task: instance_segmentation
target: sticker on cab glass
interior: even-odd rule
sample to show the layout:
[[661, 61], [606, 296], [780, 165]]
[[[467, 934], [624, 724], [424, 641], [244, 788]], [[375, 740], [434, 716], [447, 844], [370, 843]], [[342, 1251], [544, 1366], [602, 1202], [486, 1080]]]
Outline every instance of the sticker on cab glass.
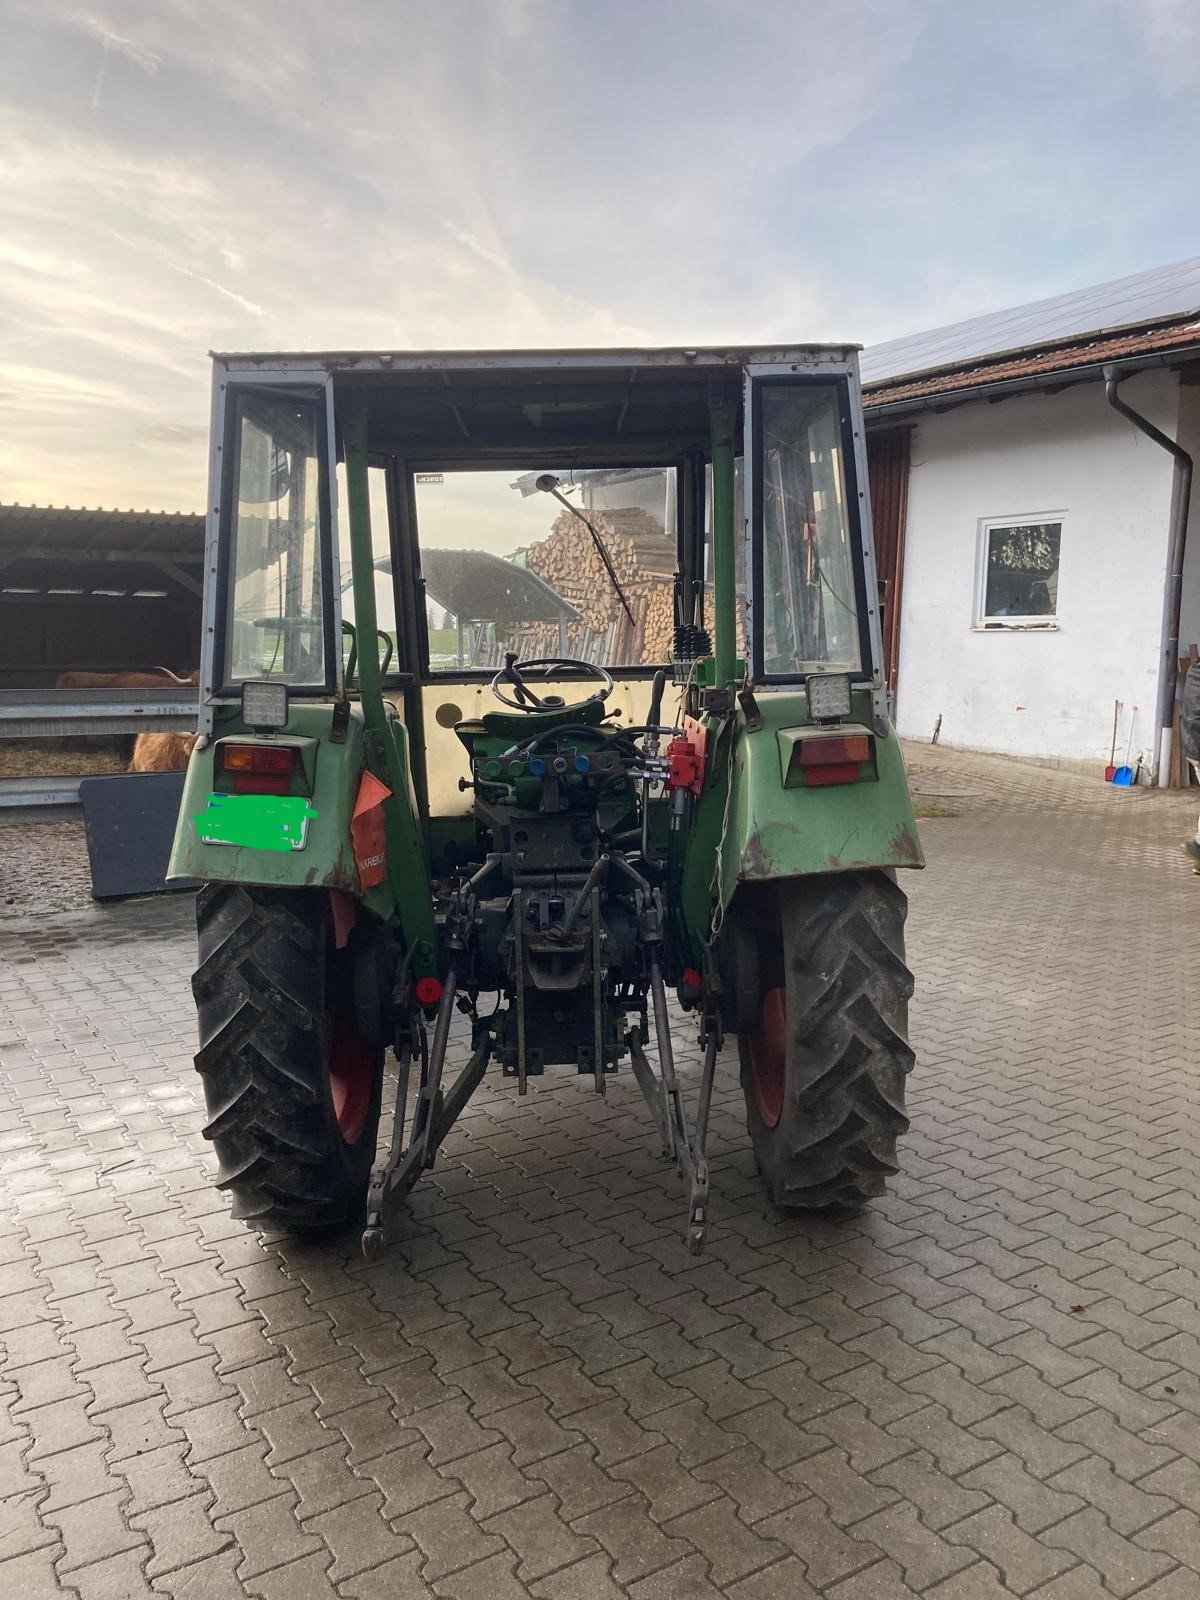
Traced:
[[234, 795], [213, 792], [209, 794], [205, 809], [194, 817], [200, 843], [283, 852], [298, 850], [305, 848], [308, 824], [318, 813], [304, 796]]

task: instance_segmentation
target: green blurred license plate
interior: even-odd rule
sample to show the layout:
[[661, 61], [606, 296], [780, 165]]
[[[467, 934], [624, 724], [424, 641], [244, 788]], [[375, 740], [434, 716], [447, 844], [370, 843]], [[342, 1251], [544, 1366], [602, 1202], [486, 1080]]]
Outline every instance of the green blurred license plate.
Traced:
[[214, 793], [209, 794], [206, 808], [195, 816], [198, 837], [201, 843], [271, 851], [293, 851], [305, 848], [309, 821], [318, 815], [306, 797]]

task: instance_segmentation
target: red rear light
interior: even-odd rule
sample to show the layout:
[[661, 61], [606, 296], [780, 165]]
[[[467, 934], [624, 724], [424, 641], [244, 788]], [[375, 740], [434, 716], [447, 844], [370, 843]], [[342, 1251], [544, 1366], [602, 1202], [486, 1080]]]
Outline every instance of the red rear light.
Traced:
[[238, 794], [288, 795], [291, 791], [292, 785], [290, 775], [246, 773], [235, 773], [223, 775], [220, 781], [224, 792]]
[[443, 991], [443, 984], [435, 977], [424, 977], [417, 980], [415, 987], [416, 998], [421, 1005], [427, 1007], [435, 1006], [440, 1002]]
[[860, 769], [857, 763], [823, 765], [806, 768], [806, 786], [824, 786], [856, 782], [860, 776]]
[[294, 781], [299, 767], [298, 752], [295, 747], [276, 744], [222, 743], [218, 744], [216, 785], [224, 792], [237, 794], [287, 795], [294, 792]]
[[831, 734], [811, 735], [799, 740], [796, 758], [803, 773], [805, 786], [824, 786], [853, 783], [864, 777], [873, 775], [873, 738], [868, 733], [848, 733], [840, 736]]

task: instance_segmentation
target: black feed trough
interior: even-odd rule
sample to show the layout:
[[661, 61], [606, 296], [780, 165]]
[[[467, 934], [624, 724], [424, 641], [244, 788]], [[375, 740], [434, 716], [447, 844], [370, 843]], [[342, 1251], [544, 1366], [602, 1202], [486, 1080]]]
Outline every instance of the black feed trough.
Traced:
[[94, 898], [104, 900], [143, 894], [198, 889], [198, 881], [184, 880], [167, 884], [166, 875], [185, 779], [184, 772], [134, 773], [83, 779], [79, 786]]

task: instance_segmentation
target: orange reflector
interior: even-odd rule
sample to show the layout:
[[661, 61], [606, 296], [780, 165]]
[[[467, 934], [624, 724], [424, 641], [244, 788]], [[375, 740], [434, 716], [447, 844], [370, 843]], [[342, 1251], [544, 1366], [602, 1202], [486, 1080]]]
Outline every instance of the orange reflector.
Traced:
[[[871, 760], [871, 740], [868, 734], [839, 737], [826, 736], [803, 739], [800, 743], [800, 764], [805, 767], [856, 764]], [[811, 774], [808, 781], [817, 781]]]
[[415, 988], [416, 999], [423, 1006], [434, 1006], [440, 1002], [443, 991], [443, 986], [440, 980], [434, 977], [424, 977], [416, 981]]
[[223, 770], [234, 772], [290, 774], [294, 771], [296, 762], [296, 751], [293, 747], [276, 745], [222, 744], [220, 748], [220, 765]]

